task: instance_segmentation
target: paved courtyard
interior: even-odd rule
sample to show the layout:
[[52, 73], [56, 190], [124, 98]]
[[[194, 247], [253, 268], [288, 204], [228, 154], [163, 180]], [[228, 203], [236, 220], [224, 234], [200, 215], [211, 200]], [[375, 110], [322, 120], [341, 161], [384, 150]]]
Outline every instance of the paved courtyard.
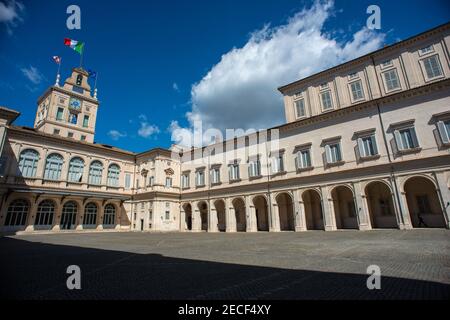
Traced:
[[[1, 283], [0, 294], [2, 298], [51, 299], [399, 299], [450, 299], [450, 232], [446, 230], [380, 230], [367, 232], [350, 231], [332, 232], [229, 234], [187, 233], [81, 233], [25, 235], [0, 238]], [[66, 268], [70, 265], [78, 265], [81, 269], [81, 290], [67, 290], [66, 285]], [[367, 275], [366, 270], [369, 265], [378, 265], [381, 269], [381, 290], [368, 290], [366, 286]]]

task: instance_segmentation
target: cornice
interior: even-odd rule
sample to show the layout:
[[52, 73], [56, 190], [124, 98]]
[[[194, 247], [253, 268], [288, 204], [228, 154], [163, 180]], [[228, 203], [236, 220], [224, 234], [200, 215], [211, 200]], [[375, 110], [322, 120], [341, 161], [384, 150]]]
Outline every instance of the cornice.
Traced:
[[282, 86], [277, 89], [282, 93], [284, 93], [289, 90], [300, 85], [317, 79], [317, 78], [330, 76], [338, 71], [347, 69], [352, 66], [358, 65], [366, 61], [372, 57], [378, 57], [389, 54], [394, 51], [404, 47], [409, 46], [415, 43], [426, 39], [430, 37], [444, 32], [450, 30], [450, 23], [447, 23], [406, 39], [402, 41], [389, 45], [377, 50], [344, 63], [340, 64], [336, 66], [322, 71]]

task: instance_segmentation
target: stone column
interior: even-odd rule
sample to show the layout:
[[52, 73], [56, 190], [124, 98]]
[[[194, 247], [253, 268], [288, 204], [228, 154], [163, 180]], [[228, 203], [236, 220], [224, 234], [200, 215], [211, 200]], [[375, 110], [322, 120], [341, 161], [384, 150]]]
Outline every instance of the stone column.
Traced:
[[104, 207], [103, 203], [97, 203], [98, 208], [97, 217], [97, 223], [96, 230], [103, 230], [104, 214]]
[[226, 232], [236, 232], [236, 222], [235, 211], [230, 198], [226, 198], [225, 201], [225, 210], [226, 228]]
[[120, 230], [121, 228], [121, 219], [123, 211], [122, 204], [120, 201], [117, 206], [117, 210], [115, 216], [115, 222], [114, 220], [115, 225], [114, 229], [116, 230]]
[[359, 230], [371, 230], [370, 223], [369, 224], [370, 219], [367, 206], [366, 205], [365, 196], [361, 188], [361, 183], [359, 182], [355, 182], [357, 183], [353, 183], [353, 186], [355, 197], [354, 199], [356, 208], [356, 213], [358, 218], [358, 222]]
[[278, 232], [280, 231], [279, 211], [278, 205], [274, 194], [272, 193], [270, 194], [271, 204], [271, 214], [269, 218], [270, 218], [271, 224], [269, 230], [269, 231]]
[[293, 190], [292, 192], [294, 200], [294, 204], [295, 224], [295, 231], [299, 232], [301, 231], [305, 231], [307, 230], [306, 225], [306, 218], [304, 206], [303, 202], [301, 197], [300, 190]]
[[29, 212], [27, 218], [25, 231], [30, 232], [34, 231], [34, 225], [36, 217], [38, 205], [38, 203], [36, 203], [36, 197], [31, 197], [30, 200], [30, 207]]
[[257, 228], [256, 221], [257, 223], [256, 215], [256, 211], [254, 205], [251, 200], [251, 196], [246, 196], [245, 198], [246, 212], [246, 231], [249, 232], [257, 232]]
[[208, 224], [209, 224], [208, 228], [208, 232], [218, 232], [218, 222], [217, 211], [215, 207], [214, 202], [210, 200], [208, 205], [209, 207], [209, 211]]
[[324, 227], [325, 231], [332, 231], [336, 230], [336, 225], [335, 221], [334, 212], [333, 202], [331, 196], [329, 196], [329, 187], [325, 186], [326, 187], [320, 187], [320, 190], [322, 198], [322, 206], [324, 218]]
[[198, 206], [198, 202], [197, 201], [192, 204], [192, 231], [199, 232], [201, 231], [201, 218], [200, 211]]
[[83, 230], [83, 225], [84, 207], [84, 201], [77, 201], [77, 207], [78, 205], [77, 211], [76, 222], [75, 220], [76, 226], [75, 230], [80, 231], [78, 230]]
[[187, 230], [186, 221], [186, 213], [182, 205], [180, 207], [180, 232], [185, 232]]
[[52, 230], [53, 231], [60, 231], [60, 227], [62, 212], [62, 199], [57, 199], [59, 200], [55, 200], [56, 205], [55, 208]]
[[443, 210], [444, 217], [447, 229], [450, 229], [450, 192], [449, 188], [447, 184], [447, 180], [445, 176], [445, 172], [436, 172], [435, 174], [435, 178], [438, 185], [438, 190], [437, 190], [439, 197], [442, 202]]

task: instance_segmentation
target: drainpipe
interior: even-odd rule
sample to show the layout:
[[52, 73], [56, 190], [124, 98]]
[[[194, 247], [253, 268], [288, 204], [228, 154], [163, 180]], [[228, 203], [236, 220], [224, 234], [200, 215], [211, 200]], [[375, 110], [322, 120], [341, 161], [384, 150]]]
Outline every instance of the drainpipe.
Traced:
[[[404, 220], [403, 213], [400, 196], [397, 183], [395, 177], [395, 172], [390, 153], [387, 140], [385, 128], [381, 114], [380, 106], [378, 102], [376, 102], [378, 116], [380, 124], [382, 131], [383, 140], [387, 153], [388, 160], [390, 164], [390, 176], [393, 182], [394, 191], [397, 199], [397, 203], [399, 212], [399, 217], [395, 217], [400, 228], [400, 223], [404, 226]], [[379, 91], [381, 92], [381, 88], [378, 77], [376, 73], [376, 68], [375, 70], [375, 75]], [[375, 69], [375, 62], [373, 56], [371, 56], [372, 65]]]

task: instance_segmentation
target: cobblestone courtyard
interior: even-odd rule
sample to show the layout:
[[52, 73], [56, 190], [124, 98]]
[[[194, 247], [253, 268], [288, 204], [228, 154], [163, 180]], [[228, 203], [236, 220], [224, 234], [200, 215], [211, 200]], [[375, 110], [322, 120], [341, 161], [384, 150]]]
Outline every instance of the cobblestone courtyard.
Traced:
[[[63, 299], [274, 299], [450, 299], [450, 232], [446, 230], [381, 230], [367, 232], [352, 231], [330, 232], [231, 234], [189, 233], [79, 233], [26, 235], [0, 238], [1, 280], [1, 298]], [[80, 265], [82, 290], [67, 290], [66, 285], [66, 268], [70, 265]], [[374, 264], [381, 267], [381, 290], [369, 291], [366, 286], [366, 268]]]

